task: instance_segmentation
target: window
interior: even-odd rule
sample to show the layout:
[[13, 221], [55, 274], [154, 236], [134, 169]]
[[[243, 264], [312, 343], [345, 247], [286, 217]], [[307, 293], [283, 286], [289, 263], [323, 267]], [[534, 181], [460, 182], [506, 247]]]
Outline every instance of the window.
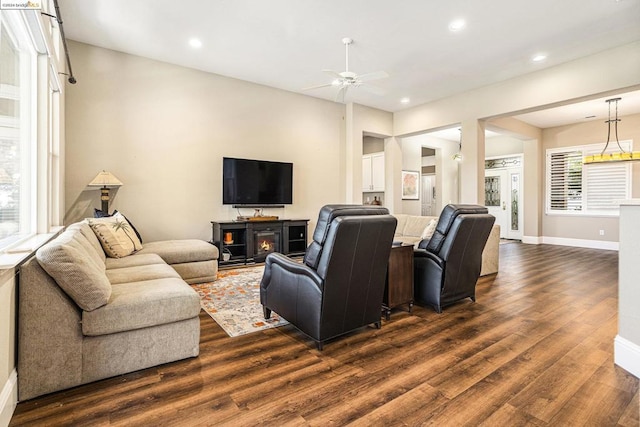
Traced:
[[11, 11], [0, 10], [0, 258], [6, 249], [38, 234], [49, 233], [62, 222], [60, 200], [62, 200], [60, 152], [63, 145], [60, 118], [60, 86], [58, 76], [58, 63], [49, 51], [55, 31], [51, 31], [50, 18], [42, 16], [39, 10]]
[[9, 26], [3, 14], [0, 20], [0, 249], [34, 232], [35, 215], [33, 213], [34, 181], [32, 177], [35, 163], [34, 134], [33, 129], [35, 113], [33, 98], [35, 91], [35, 54], [25, 33], [20, 31], [19, 26]]
[[[582, 165], [583, 156], [601, 153], [606, 144], [594, 144], [590, 145], [547, 150], [546, 178], [547, 184], [547, 213], [591, 215], [617, 215], [620, 211], [615, 201], [630, 198], [631, 190], [631, 167], [629, 163], [622, 162]], [[631, 151], [632, 141], [621, 141], [621, 145], [625, 151]], [[606, 153], [619, 151], [618, 145], [609, 143]]]

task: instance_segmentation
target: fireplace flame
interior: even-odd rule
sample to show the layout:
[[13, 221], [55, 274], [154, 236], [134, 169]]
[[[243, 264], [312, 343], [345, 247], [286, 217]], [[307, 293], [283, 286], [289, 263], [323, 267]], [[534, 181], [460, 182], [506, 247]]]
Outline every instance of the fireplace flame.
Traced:
[[263, 240], [260, 244], [260, 248], [264, 251], [269, 251], [273, 249], [273, 245], [267, 241], [265, 240]]

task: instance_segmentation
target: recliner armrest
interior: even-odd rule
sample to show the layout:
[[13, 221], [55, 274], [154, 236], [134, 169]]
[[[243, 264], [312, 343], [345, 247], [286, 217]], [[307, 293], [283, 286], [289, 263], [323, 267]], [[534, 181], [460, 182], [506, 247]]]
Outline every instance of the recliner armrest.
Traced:
[[430, 240], [429, 238], [425, 239], [422, 239], [418, 244], [418, 249], [426, 249], [427, 246]]
[[420, 262], [422, 261], [431, 260], [435, 263], [443, 269], [445, 264], [444, 260], [439, 257], [435, 254], [431, 252], [427, 251], [423, 249], [415, 249], [414, 252], [414, 263]]
[[271, 265], [276, 264], [291, 273], [305, 276], [311, 279], [314, 284], [320, 289], [322, 289], [322, 280], [316, 272], [305, 264], [299, 263], [280, 253], [272, 252], [266, 258], [264, 275], [262, 281], [267, 287], [270, 281]]

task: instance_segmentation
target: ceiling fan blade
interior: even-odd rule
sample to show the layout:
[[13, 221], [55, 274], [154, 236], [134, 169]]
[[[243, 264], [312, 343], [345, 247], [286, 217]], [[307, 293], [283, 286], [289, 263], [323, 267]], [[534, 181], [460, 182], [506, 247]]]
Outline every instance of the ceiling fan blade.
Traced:
[[372, 85], [368, 83], [364, 83], [359, 86], [359, 87], [368, 92], [379, 96], [382, 96], [386, 94], [385, 90], [377, 86]]
[[358, 80], [362, 82], [375, 80], [389, 77], [388, 73], [384, 71], [375, 71], [377, 72], [366, 73], [358, 76]]
[[330, 87], [334, 85], [332, 83], [328, 83], [328, 84], [317, 85], [303, 88], [300, 90], [305, 91], [312, 90], [326, 87]]
[[336, 96], [335, 102], [337, 102], [344, 103], [345, 97], [346, 91], [347, 93], [348, 86], [342, 86], [339, 90]]
[[343, 77], [341, 74], [333, 70], [325, 69], [323, 69], [322, 72], [331, 76], [338, 79], [342, 79]]

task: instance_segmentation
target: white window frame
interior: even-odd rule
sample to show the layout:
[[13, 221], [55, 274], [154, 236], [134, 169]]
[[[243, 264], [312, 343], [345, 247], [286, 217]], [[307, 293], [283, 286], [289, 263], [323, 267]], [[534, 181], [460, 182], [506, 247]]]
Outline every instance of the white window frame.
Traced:
[[[550, 215], [587, 216], [619, 216], [619, 206], [612, 201], [619, 199], [630, 199], [632, 192], [632, 170], [630, 162], [609, 162], [601, 164], [582, 165], [581, 182], [581, 198], [579, 202], [580, 209], [555, 209], [551, 207], [552, 181], [551, 159], [553, 154], [579, 152], [582, 159], [585, 155], [600, 154], [605, 147], [605, 143], [546, 149], [546, 162], [545, 179], [546, 183], [545, 204], [545, 214]], [[593, 198], [593, 205], [597, 204], [595, 200], [598, 190], [593, 184], [589, 186], [588, 181], [590, 169], [593, 177], [595, 172], [601, 171], [605, 168], [613, 168], [619, 169], [619, 171], [612, 170], [608, 184], [611, 188], [611, 182], [618, 182], [620, 186], [617, 193], [608, 196], [611, 202], [610, 208], [596, 207], [589, 208], [590, 204], [589, 193]], [[625, 151], [631, 151], [633, 146], [633, 140], [624, 140], [619, 143]], [[610, 142], [605, 153], [611, 153], [620, 152], [618, 145]], [[607, 195], [602, 191], [599, 195], [604, 195], [607, 200]]]
[[[57, 24], [47, 25], [52, 19], [41, 16], [40, 11], [12, 11], [8, 13], [0, 11], [0, 26], [5, 27], [13, 42], [19, 48], [21, 73], [19, 87], [0, 86], [0, 91], [5, 97], [20, 98], [20, 121], [9, 117], [0, 117], [0, 123], [6, 136], [21, 141], [21, 171], [20, 230], [4, 239], [0, 248], [0, 270], [16, 264], [17, 254], [27, 253], [23, 248], [33, 248], [42, 243], [42, 239], [60, 230], [63, 219], [63, 199], [62, 176], [63, 162], [60, 155], [63, 146], [60, 116], [62, 97], [58, 71], [59, 63], [51, 52], [51, 44], [58, 42]], [[28, 63], [28, 75], [24, 74], [23, 66]], [[26, 125], [22, 120], [28, 116]], [[23, 157], [23, 150], [29, 153]]]
[[20, 58], [20, 85], [17, 89], [5, 85], [1, 89], [5, 96], [16, 99], [20, 99], [20, 119], [16, 120], [9, 117], [0, 117], [0, 125], [4, 130], [5, 137], [19, 140], [21, 153], [20, 157], [21, 167], [19, 213], [19, 230], [14, 234], [7, 237], [3, 240], [1, 250], [21, 242], [33, 236], [36, 232], [36, 202], [35, 198], [36, 188], [35, 175], [37, 150], [36, 152], [37, 92], [36, 78], [37, 72], [37, 56], [21, 15], [4, 13], [2, 17], [2, 26], [13, 45], [17, 47]]

